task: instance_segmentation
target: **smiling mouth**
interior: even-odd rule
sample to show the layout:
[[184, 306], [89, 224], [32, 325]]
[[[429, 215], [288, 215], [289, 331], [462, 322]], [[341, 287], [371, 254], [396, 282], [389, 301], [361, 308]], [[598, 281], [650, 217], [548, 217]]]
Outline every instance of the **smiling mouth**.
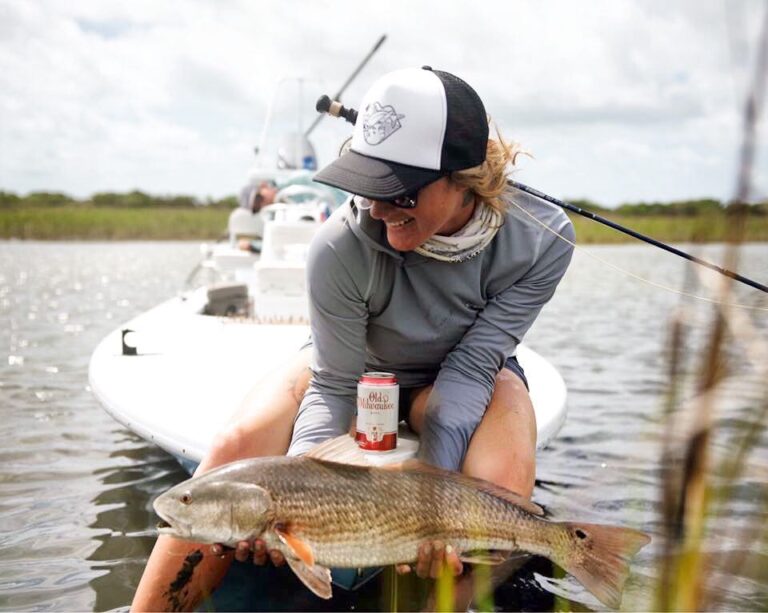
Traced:
[[389, 228], [398, 228], [410, 223], [414, 220], [413, 218], [409, 218], [404, 220], [395, 222], [386, 222], [386, 226]]

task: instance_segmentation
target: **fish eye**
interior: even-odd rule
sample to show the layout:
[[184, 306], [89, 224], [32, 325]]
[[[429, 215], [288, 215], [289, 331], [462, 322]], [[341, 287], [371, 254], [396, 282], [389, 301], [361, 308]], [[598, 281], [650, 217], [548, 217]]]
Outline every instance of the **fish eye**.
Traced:
[[192, 501], [192, 496], [190, 492], [189, 491], [185, 491], [180, 497], [180, 502], [183, 504], [187, 505], [191, 503]]

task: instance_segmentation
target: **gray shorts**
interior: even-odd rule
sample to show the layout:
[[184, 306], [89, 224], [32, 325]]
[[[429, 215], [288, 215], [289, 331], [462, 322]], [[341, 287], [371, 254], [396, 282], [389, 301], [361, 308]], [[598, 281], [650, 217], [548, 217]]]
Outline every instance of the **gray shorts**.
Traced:
[[[317, 444], [325, 440], [347, 433], [351, 425], [355, 408], [351, 407], [349, 413], [339, 414], [333, 412], [321, 402], [313, 406], [302, 405], [294, 423], [294, 429], [288, 455], [300, 455], [305, 453]], [[413, 393], [417, 388], [401, 388], [399, 394], [399, 419], [408, 423]], [[505, 362], [504, 367], [513, 372], [520, 378], [528, 390], [528, 383], [524, 372], [515, 356], [510, 356]], [[427, 444], [440, 455], [440, 440], [433, 440]], [[464, 458], [453, 458], [449, 465], [459, 466]], [[467, 441], [472, 436], [473, 432], [464, 432]]]

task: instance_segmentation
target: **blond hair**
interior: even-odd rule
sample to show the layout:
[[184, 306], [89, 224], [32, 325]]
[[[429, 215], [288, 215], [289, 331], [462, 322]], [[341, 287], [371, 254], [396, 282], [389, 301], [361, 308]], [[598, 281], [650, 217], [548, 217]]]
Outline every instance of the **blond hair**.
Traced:
[[516, 143], [507, 143], [496, 126], [496, 139], [488, 139], [486, 158], [484, 162], [480, 165], [451, 173], [450, 178], [452, 182], [468, 189], [470, 193], [502, 214], [507, 206], [501, 196], [507, 188], [507, 178], [510, 167], [514, 166], [518, 155], [527, 153]]

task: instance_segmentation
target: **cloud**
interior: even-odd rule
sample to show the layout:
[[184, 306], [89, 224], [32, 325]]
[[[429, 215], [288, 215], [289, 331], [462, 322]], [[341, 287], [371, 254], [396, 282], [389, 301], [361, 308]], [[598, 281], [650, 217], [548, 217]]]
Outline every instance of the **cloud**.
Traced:
[[[314, 119], [313, 102], [320, 93], [333, 94], [381, 34], [388, 33], [388, 41], [343, 96], [353, 107], [376, 75], [407, 65], [429, 64], [461, 75], [479, 91], [498, 126], [536, 153], [536, 160], [522, 171], [522, 179], [565, 195], [582, 195], [613, 205], [625, 200], [678, 198], [695, 195], [729, 196], [732, 189], [743, 96], [749, 82], [763, 3], [758, 0], [715, 1], [639, 2], [624, 0], [465, 3], [447, 6], [418, 0], [313, 2], [185, 1], [124, 3], [99, 0], [18, 2], [0, 0], [0, 188], [21, 192], [50, 188], [84, 196], [99, 190], [139, 189], [219, 196], [237, 192], [259, 142], [272, 100], [274, 127], [266, 143], [272, 153], [282, 132], [306, 127]], [[330, 162], [350, 128], [343, 122], [327, 119], [312, 134], [321, 162]], [[757, 185], [765, 192], [764, 174]]]

